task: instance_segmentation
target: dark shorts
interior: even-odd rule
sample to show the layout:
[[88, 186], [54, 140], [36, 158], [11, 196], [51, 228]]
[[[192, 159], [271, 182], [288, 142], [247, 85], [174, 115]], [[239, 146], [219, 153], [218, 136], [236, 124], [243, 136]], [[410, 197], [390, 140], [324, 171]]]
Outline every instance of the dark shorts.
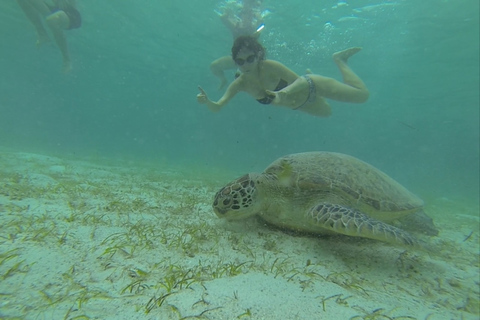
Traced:
[[65, 8], [53, 7], [48, 5], [52, 14], [56, 12], [61, 11], [65, 12], [65, 13], [69, 19], [69, 25], [67, 29], [73, 29], [80, 28], [82, 23], [82, 21], [80, 13], [77, 9], [72, 6], [66, 6]]
[[82, 21], [80, 13], [76, 8], [72, 7], [69, 7], [64, 10], [63, 10], [68, 17], [69, 17], [70, 23], [68, 28], [66, 29], [73, 29], [80, 28], [82, 23]]

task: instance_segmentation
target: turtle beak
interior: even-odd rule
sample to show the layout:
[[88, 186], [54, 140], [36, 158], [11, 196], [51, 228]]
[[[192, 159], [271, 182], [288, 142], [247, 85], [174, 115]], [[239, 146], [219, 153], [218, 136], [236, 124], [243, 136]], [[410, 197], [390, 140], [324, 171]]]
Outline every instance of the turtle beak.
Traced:
[[218, 208], [219, 207], [214, 207], [213, 209], [218, 218], [224, 218], [224, 216], [227, 211], [226, 209]]

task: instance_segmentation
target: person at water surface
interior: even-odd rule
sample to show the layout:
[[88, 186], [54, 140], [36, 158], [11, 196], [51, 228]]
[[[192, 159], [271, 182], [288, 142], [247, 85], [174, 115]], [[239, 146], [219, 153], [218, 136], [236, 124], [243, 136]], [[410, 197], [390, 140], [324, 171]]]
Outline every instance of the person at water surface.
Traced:
[[262, 7], [262, 0], [244, 0], [242, 1], [233, 1], [225, 3], [222, 13], [218, 12], [222, 23], [228, 28], [232, 35], [233, 39], [235, 39], [240, 36], [249, 35], [260, 36], [256, 32], [258, 28], [263, 22], [264, 15]]
[[249, 36], [241, 36], [236, 39], [232, 48], [232, 57], [241, 74], [230, 84], [221, 98], [216, 102], [209, 99], [205, 91], [199, 86], [200, 92], [197, 96], [197, 101], [201, 104], [205, 104], [213, 112], [217, 112], [224, 106], [239, 92], [246, 92], [262, 104], [270, 104], [287, 107], [293, 110], [298, 110], [319, 117], [327, 117], [331, 115], [331, 108], [325, 99], [329, 99], [352, 103], [364, 103], [369, 98], [369, 91], [364, 83], [347, 64], [349, 58], [360, 51], [359, 47], [350, 48], [333, 54], [333, 59], [343, 76], [343, 83], [334, 79], [314, 74], [300, 76], [278, 61], [265, 59], [265, 50], [255, 37]]
[[[264, 27], [263, 18], [268, 15], [269, 11], [262, 8], [262, 0], [245, 0], [243, 1], [229, 1], [224, 3], [223, 8], [223, 13], [216, 11], [220, 16], [221, 21], [230, 31], [234, 40], [240, 36], [252, 36], [258, 38], [260, 35]], [[220, 81], [219, 90], [223, 89], [229, 82], [225, 75], [225, 70], [236, 69], [235, 63], [230, 55], [226, 56], [223, 56], [213, 61], [210, 66], [211, 71]]]

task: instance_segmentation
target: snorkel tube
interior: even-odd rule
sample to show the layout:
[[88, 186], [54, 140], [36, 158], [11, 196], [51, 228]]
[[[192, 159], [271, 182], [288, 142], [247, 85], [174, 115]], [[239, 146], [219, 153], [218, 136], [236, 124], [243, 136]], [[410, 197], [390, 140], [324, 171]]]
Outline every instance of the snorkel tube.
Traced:
[[251, 35], [254, 36], [252, 37], [259, 38], [261, 32], [265, 27], [264, 23], [261, 23], [257, 28], [255, 32]]

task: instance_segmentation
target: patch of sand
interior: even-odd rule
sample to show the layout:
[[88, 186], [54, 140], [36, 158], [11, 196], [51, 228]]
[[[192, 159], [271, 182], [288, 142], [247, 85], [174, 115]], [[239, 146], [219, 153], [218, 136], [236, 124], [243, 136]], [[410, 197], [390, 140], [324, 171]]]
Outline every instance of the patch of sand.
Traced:
[[440, 235], [431, 240], [434, 251], [430, 253], [411, 251], [374, 241], [345, 237], [325, 237], [297, 236], [269, 228], [255, 218], [234, 222], [223, 222], [217, 219], [211, 209], [212, 196], [224, 184], [237, 176], [164, 166], [149, 166], [127, 162], [105, 163], [71, 160], [26, 153], [0, 152], [0, 319], [312, 319], [479, 319], [479, 231], [478, 208], [436, 198], [425, 209], [440, 228]]

